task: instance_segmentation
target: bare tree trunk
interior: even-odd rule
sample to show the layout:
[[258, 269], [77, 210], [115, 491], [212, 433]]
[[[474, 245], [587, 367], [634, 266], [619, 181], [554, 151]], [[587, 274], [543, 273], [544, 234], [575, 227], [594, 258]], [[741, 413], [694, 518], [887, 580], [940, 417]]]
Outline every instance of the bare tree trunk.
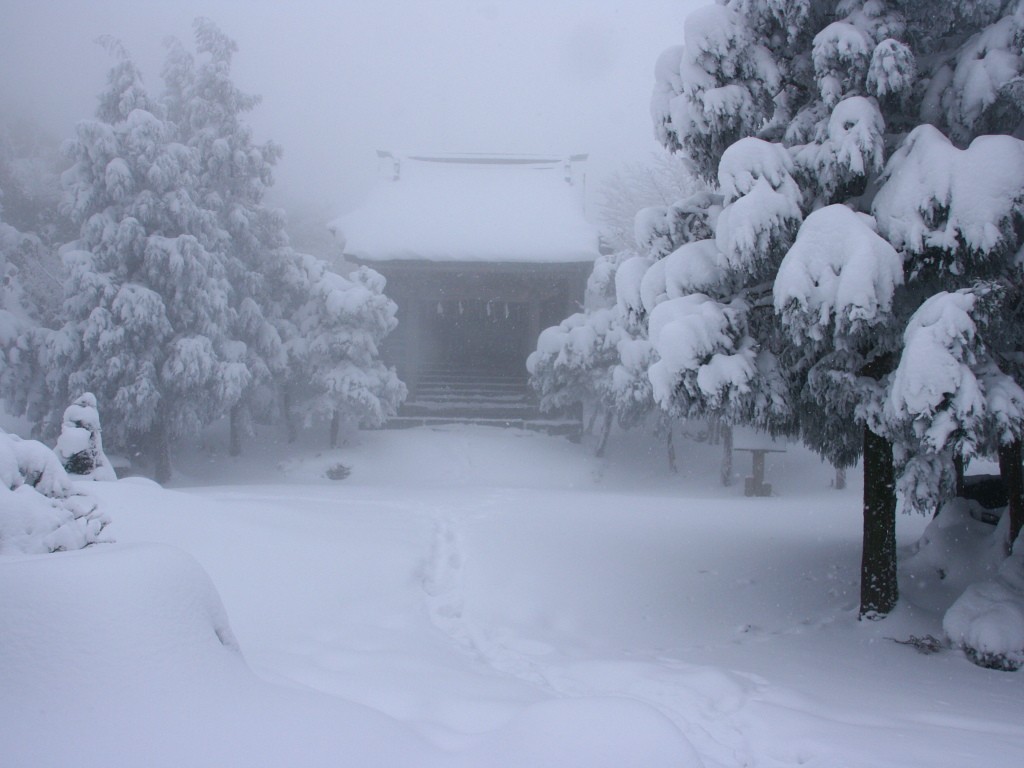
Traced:
[[329, 445], [332, 449], [337, 447], [340, 428], [340, 413], [337, 409], [333, 411], [330, 425], [329, 434]]
[[963, 456], [958, 453], [954, 453], [953, 460], [955, 479], [955, 495], [963, 498], [965, 490], [965, 462]]
[[721, 479], [722, 485], [727, 487], [732, 485], [733, 479], [733, 430], [731, 425], [721, 423], [720, 432], [723, 448], [723, 453], [721, 467]]
[[1008, 553], [1012, 553], [1014, 545], [1024, 525], [1024, 473], [1022, 473], [1022, 443], [1019, 439], [1008, 445], [1000, 446], [999, 451], [1000, 472], [1007, 491], [1009, 524], [1007, 546]]
[[716, 418], [710, 418], [707, 422], [707, 430], [708, 434], [707, 441], [708, 445], [715, 445], [719, 444], [721, 435], [721, 422]]
[[837, 490], [842, 490], [846, 488], [847, 481], [845, 468], [837, 467], [835, 473], [834, 488]]
[[678, 473], [678, 469], [676, 461], [676, 453], [674, 445], [673, 430], [670, 426], [667, 432], [667, 451], [669, 466], [673, 473]]
[[893, 610], [898, 600], [897, 563], [895, 528], [895, 475], [892, 443], [864, 427], [864, 450], [863, 533], [860, 602], [860, 618], [882, 619]]
[[595, 405], [585, 431], [588, 434], [592, 434], [594, 425], [599, 414], [601, 409], [599, 405]]
[[282, 410], [286, 428], [287, 440], [289, 444], [294, 443], [297, 439], [298, 431], [292, 408], [292, 401], [291, 390], [289, 386], [285, 385], [282, 389]]
[[172, 472], [170, 459], [169, 440], [164, 422], [161, 416], [158, 416], [151, 429], [149, 437], [154, 469], [154, 480], [160, 484], [164, 484], [172, 478]]
[[612, 427], [614, 416], [612, 409], [606, 409], [601, 439], [594, 456], [603, 457]]
[[242, 451], [241, 443], [242, 421], [242, 406], [239, 402], [231, 407], [229, 414], [229, 455], [233, 457], [240, 456]]

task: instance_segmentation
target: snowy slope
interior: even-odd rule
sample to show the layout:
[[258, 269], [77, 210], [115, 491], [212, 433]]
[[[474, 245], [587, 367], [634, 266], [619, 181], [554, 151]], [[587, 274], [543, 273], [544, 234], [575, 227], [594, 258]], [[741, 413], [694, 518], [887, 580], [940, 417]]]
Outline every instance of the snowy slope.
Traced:
[[[662, 445], [616, 435], [604, 461], [561, 438], [485, 428], [451, 427], [361, 434], [356, 444], [331, 452], [310, 450], [286, 458], [270, 443], [242, 462], [208, 454], [192, 456], [189, 485], [171, 491], [135, 478], [89, 486], [111, 519], [116, 544], [74, 553], [0, 559], [0, 747], [15, 765], [85, 765], [792, 766], [1017, 766], [1024, 755], [1024, 676], [979, 669], [954, 650], [926, 656], [889, 639], [941, 633], [942, 611], [955, 598], [914, 582], [897, 613], [879, 624], [856, 621], [860, 489], [832, 490], [829, 469], [797, 447], [767, 459], [774, 498], [745, 499], [741, 481], [726, 489], [717, 485], [718, 449], [677, 437], [682, 472], [668, 473]], [[927, 521], [906, 516], [899, 521], [904, 545], [917, 541]], [[323, 471], [341, 461], [353, 471], [343, 482], [327, 480]], [[215, 473], [234, 473], [231, 485], [209, 485]], [[737, 476], [749, 469], [737, 453]]]

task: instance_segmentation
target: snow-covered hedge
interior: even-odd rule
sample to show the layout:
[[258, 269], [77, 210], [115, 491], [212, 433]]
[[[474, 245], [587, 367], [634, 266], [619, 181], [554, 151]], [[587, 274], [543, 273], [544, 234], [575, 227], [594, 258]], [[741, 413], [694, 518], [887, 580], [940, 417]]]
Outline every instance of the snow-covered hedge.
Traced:
[[110, 520], [97, 509], [95, 502], [86, 495], [77, 492], [55, 453], [43, 444], [32, 440], [25, 440], [0, 430], [0, 554], [23, 553], [43, 553], [79, 549], [108, 539], [104, 531]]
[[1024, 540], [1019, 539], [1012, 555], [1002, 562], [995, 577], [971, 584], [950, 608], [943, 619], [943, 629], [953, 643], [961, 648], [972, 661], [984, 667], [1012, 671], [1024, 666]]

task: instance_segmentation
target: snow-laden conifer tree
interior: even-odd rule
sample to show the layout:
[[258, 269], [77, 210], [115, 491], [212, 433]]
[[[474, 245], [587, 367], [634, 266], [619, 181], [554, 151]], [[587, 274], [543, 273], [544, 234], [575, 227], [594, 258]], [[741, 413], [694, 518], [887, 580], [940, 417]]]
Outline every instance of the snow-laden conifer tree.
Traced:
[[259, 103], [259, 97], [243, 93], [231, 80], [231, 64], [237, 45], [210, 20], [201, 18], [194, 22], [197, 57], [192, 55], [178, 41], [171, 41], [163, 73], [168, 118], [178, 126], [178, 139], [195, 152], [198, 166], [195, 182], [197, 201], [214, 216], [220, 232], [211, 247], [223, 263], [231, 289], [229, 296], [229, 324], [223, 331], [230, 340], [230, 358], [239, 365], [229, 393], [231, 454], [236, 455], [241, 451], [242, 432], [254, 413], [265, 419], [277, 413], [287, 360], [280, 333], [283, 319], [298, 307], [285, 305], [287, 273], [294, 269], [295, 256], [287, 245], [283, 214], [264, 205], [264, 194], [272, 183], [272, 170], [282, 151], [272, 142], [257, 144], [243, 117]]
[[194, 433], [219, 416], [234, 397], [241, 364], [225, 354], [225, 332], [230, 318], [229, 287], [218, 250], [223, 234], [214, 215], [199, 200], [197, 152], [177, 141], [176, 126], [165, 119], [165, 109], [146, 92], [139, 72], [119, 42], [105, 41], [116, 58], [95, 119], [78, 123], [75, 138], [65, 146], [72, 165], [64, 176], [66, 209], [80, 228], [79, 238], [63, 247], [67, 270], [63, 326], [49, 336], [41, 353], [47, 374], [52, 424], [56, 425], [71, 395], [92, 390], [108, 416], [107, 436], [120, 446], [136, 442], [152, 454], [156, 479], [163, 481], [170, 476], [169, 448], [174, 438]]
[[1018, 383], [1024, 380], [1024, 335], [1019, 320], [1024, 278], [1017, 254], [1024, 240], [1024, 142], [1008, 136], [979, 136], [961, 150], [932, 126], [923, 125], [911, 132], [887, 165], [883, 185], [873, 203], [880, 230], [907, 255], [908, 280], [919, 292], [935, 292], [915, 312], [906, 325], [904, 348], [888, 403], [888, 414], [896, 430], [902, 430], [900, 462], [908, 501], [919, 506], [935, 506], [955, 484], [957, 468], [975, 455], [998, 454], [1011, 505], [1007, 545], [1011, 548], [1024, 523], [1024, 488], [1021, 477], [1021, 436], [1024, 426]]
[[379, 360], [379, 347], [384, 338], [396, 325], [396, 304], [384, 295], [385, 280], [380, 274], [365, 266], [344, 277], [330, 270], [324, 261], [309, 255], [297, 255], [299, 268], [293, 273], [298, 282], [295, 288], [305, 298], [294, 318], [294, 329], [286, 333], [285, 345], [289, 357], [290, 389], [299, 394], [294, 406], [308, 424], [315, 420], [328, 420], [330, 424], [330, 445], [335, 448], [341, 424], [346, 422], [371, 427], [381, 426], [397, 409], [406, 396], [406, 388], [393, 369]]
[[[865, 535], [861, 605], [862, 615], [885, 615], [896, 603], [894, 520], [895, 504], [892, 440], [908, 433], [888, 418], [885, 403], [904, 343], [903, 330], [918, 305], [940, 290], [969, 288], [975, 281], [996, 276], [1012, 285], [1005, 255], [1017, 250], [1015, 219], [986, 204], [978, 207], [982, 237], [958, 226], [947, 188], [933, 187], [931, 199], [903, 183], [934, 164], [915, 148], [926, 134], [943, 132], [961, 148], [983, 131], [1015, 132], [1021, 124], [1021, 3], [1015, 0], [937, 4], [910, 0], [857, 0], [778, 2], [771, 0], [723, 0], [718, 5], [697, 10], [687, 19], [682, 46], [665, 52], [657, 64], [652, 110], [657, 134], [666, 147], [684, 150], [706, 179], [719, 176], [724, 196], [736, 206], [735, 192], [762, 194], [789, 188], [769, 178], [754, 185], [732, 170], [731, 149], [755, 139], [771, 143], [791, 159], [787, 172], [800, 193], [792, 198], [805, 220], [775, 285], [774, 307], [795, 344], [773, 345], [772, 323], [753, 313], [764, 325], [751, 336], [759, 349], [780, 355], [781, 388], [803, 416], [800, 431], [812, 446], [843, 464], [853, 459], [855, 443], [846, 427], [852, 415], [863, 425], [865, 457]], [[788, 249], [785, 221], [800, 221], [767, 194], [764, 203], [749, 205], [780, 237], [758, 240], [742, 227], [744, 209], [717, 218], [715, 265], [757, 271], [771, 280], [779, 263], [770, 249]], [[714, 353], [735, 355], [743, 346], [742, 313], [728, 319], [722, 311], [680, 312], [675, 322], [696, 324], [720, 342]], [[982, 202], [999, 195], [999, 182], [985, 188], [983, 183], [1013, 174], [1008, 166], [987, 179], [976, 173]], [[732, 306], [736, 279], [723, 296], [708, 295], [721, 307]], [[826, 208], [838, 202], [849, 208], [849, 215]], [[924, 229], [935, 235], [918, 249]], [[901, 444], [899, 449], [913, 452], [921, 447]], [[924, 138], [930, 152], [940, 143]], [[924, 121], [935, 126], [913, 130]]]

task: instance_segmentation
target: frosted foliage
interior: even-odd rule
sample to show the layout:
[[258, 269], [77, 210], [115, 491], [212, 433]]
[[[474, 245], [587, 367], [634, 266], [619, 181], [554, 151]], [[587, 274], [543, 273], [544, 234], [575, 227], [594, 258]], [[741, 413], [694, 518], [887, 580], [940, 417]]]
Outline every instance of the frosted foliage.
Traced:
[[725, 268], [755, 274], [767, 266], [779, 248], [787, 246], [802, 217], [800, 207], [802, 195], [792, 176], [793, 161], [784, 147], [754, 138], [745, 138], [731, 145], [722, 157], [719, 166], [719, 181], [726, 205], [719, 215], [716, 226], [716, 241]]
[[615, 288], [617, 305], [624, 316], [631, 322], [636, 323], [646, 316], [641, 296], [641, 288], [643, 277], [654, 261], [646, 257], [637, 256], [626, 260], [619, 267], [615, 275]]
[[109, 540], [104, 531], [109, 521], [90, 498], [76, 491], [57, 456], [43, 444], [32, 440], [23, 440], [0, 430], [0, 542], [0, 554], [27, 553], [43, 553], [79, 549], [101, 541]]
[[648, 256], [657, 259], [662, 258], [685, 243], [695, 240], [705, 239], [713, 235], [714, 227], [721, 210], [722, 198], [719, 194], [704, 191], [692, 194], [666, 206], [655, 206], [641, 209], [634, 218], [634, 239]]
[[868, 69], [866, 80], [867, 89], [870, 94], [879, 98], [908, 95], [916, 79], [916, 60], [910, 48], [902, 42], [890, 38], [882, 41], [874, 49]]
[[802, 224], [795, 242], [782, 260], [773, 287], [774, 305], [784, 324], [798, 338], [818, 342], [828, 339], [837, 347], [844, 347], [844, 337], [888, 320], [895, 290], [903, 281], [901, 259], [892, 246], [876, 234], [866, 217], [842, 205], [832, 205], [814, 212]]
[[930, 298], [913, 315], [904, 334], [904, 350], [893, 378], [888, 405], [894, 417], [913, 420], [921, 439], [933, 450], [941, 450], [954, 432], [970, 431], [985, 412], [984, 393], [971, 367], [975, 362], [972, 348], [975, 340], [976, 326], [970, 315], [977, 297], [967, 292], [948, 293], [944, 292]]
[[656, 82], [652, 103], [652, 114], [659, 140], [669, 148], [685, 147], [695, 151], [694, 158], [702, 175], [712, 177], [714, 161], [731, 141], [754, 132], [769, 118], [774, 109], [772, 98], [780, 83], [780, 73], [771, 53], [759, 43], [759, 39], [744, 23], [742, 16], [731, 6], [716, 5], [697, 8], [687, 17], [684, 30], [684, 46], [665, 54], [656, 68]]
[[724, 284], [727, 275], [721, 264], [721, 258], [714, 239], [686, 243], [663, 260], [664, 272], [665, 294], [670, 298], [677, 298], [690, 293], [708, 293]]
[[1012, 378], [1001, 372], [986, 356], [973, 315], [979, 297], [967, 290], [954, 293], [942, 292], [928, 299], [911, 317], [904, 335], [904, 351], [892, 381], [887, 408], [890, 418], [898, 422], [910, 422], [917, 438], [931, 451], [941, 451], [955, 440], [957, 448], [967, 456], [972, 455], [989, 429], [995, 427], [1002, 441], [1015, 438], [1024, 419], [1024, 393]]
[[612, 405], [618, 416], [620, 425], [628, 427], [640, 423], [653, 407], [652, 385], [648, 373], [651, 366], [657, 359], [657, 353], [648, 339], [625, 336], [617, 344], [618, 364], [611, 369], [610, 397]]
[[662, 301], [695, 293], [713, 293], [723, 288], [728, 278], [727, 270], [722, 266], [724, 260], [714, 239], [688, 242], [662, 259], [653, 263], [643, 275], [640, 285], [640, 299], [644, 309], [648, 314]]
[[527, 368], [531, 376], [531, 383], [541, 396], [541, 410], [548, 411], [604, 398], [608, 392], [610, 370], [617, 359], [617, 343], [626, 336], [618, 321], [618, 312], [614, 307], [587, 313], [575, 313], [556, 326], [547, 328], [539, 336], [536, 350], [528, 357]]
[[640, 286], [640, 296], [642, 305], [648, 314], [655, 306], [668, 298], [666, 291], [665, 270], [665, 259], [654, 262], [644, 274]]
[[944, 110], [952, 135], [959, 140], [969, 138], [979, 124], [986, 110], [995, 103], [1006, 86], [1020, 77], [1024, 64], [1021, 54], [1021, 48], [1024, 41], [1024, 19], [1019, 12], [1011, 16], [1006, 16], [972, 37], [958, 53], [951, 78], [940, 80], [937, 85], [946, 87], [943, 93], [934, 95]]
[[830, 107], [839, 102], [844, 96], [851, 95], [866, 76], [874, 46], [864, 33], [853, 24], [843, 21], [837, 21], [827, 26], [816, 35], [813, 42], [812, 59], [819, 91], [823, 102]]
[[749, 26], [765, 37], [781, 29], [787, 42], [793, 40], [802, 30], [811, 7], [811, 0], [735, 0], [733, 4], [748, 21]]
[[54, 451], [65, 470], [71, 474], [87, 477], [94, 480], [116, 480], [116, 475], [110, 462], [103, 451], [100, 421], [96, 400], [92, 393], [86, 392], [76, 399], [64, 412], [61, 433]]
[[801, 218], [801, 212], [793, 198], [773, 189], [767, 180], [761, 178], [754, 185], [750, 192], [724, 208], [719, 217], [716, 238], [717, 247], [721, 253], [724, 266], [733, 270], [755, 273], [768, 266], [773, 253], [787, 244], [798, 226]]
[[585, 306], [590, 311], [615, 306], [615, 275], [620, 264], [635, 254], [629, 251], [624, 251], [613, 254], [599, 256], [595, 261], [593, 269], [588, 278], [585, 297]]
[[799, 188], [792, 177], [794, 167], [792, 159], [784, 146], [749, 137], [733, 143], [723, 154], [718, 164], [718, 183], [726, 205], [751, 192], [760, 180], [765, 180], [773, 191], [778, 191], [798, 206], [802, 198]]
[[670, 214], [670, 208], [663, 206], [652, 206], [643, 208], [636, 213], [634, 220], [634, 239], [644, 252], [648, 253], [654, 258], [661, 258], [672, 250], [677, 244], [674, 236]]
[[[923, 125], [915, 129], [888, 162], [884, 175], [884, 184], [873, 202], [873, 211], [882, 234], [897, 248], [919, 253], [931, 248], [955, 254], [963, 248], [986, 254], [1015, 240], [1010, 225], [1020, 217], [1024, 190], [1024, 142], [1007, 136], [981, 136], [974, 140], [966, 150], [959, 150], [933, 126]], [[955, 260], [949, 269], [957, 275], [964, 267]]]
[[746, 393], [755, 374], [756, 354], [752, 340], [746, 336], [745, 307], [724, 305], [702, 294], [694, 294], [660, 303], [651, 314], [649, 325], [650, 343], [660, 359], [649, 367], [649, 374], [655, 400], [665, 411], [679, 411], [679, 393], [682, 401], [703, 400], [712, 409], [724, 407], [730, 393]]
[[393, 370], [379, 361], [379, 344], [396, 326], [396, 305], [383, 294], [384, 280], [380, 274], [366, 267], [360, 267], [347, 278], [331, 271], [323, 261], [308, 255], [297, 255], [297, 264], [308, 291], [308, 298], [295, 316], [297, 335], [288, 343], [296, 374], [301, 372], [312, 392], [302, 407], [307, 420], [338, 415], [365, 426], [378, 426], [395, 413], [406, 394], [406, 389]]
[[884, 121], [878, 107], [872, 100], [862, 97], [850, 97], [838, 103], [833, 110], [828, 123], [829, 148], [834, 155], [838, 164], [845, 171], [855, 176], [862, 176], [882, 170], [884, 163]]

